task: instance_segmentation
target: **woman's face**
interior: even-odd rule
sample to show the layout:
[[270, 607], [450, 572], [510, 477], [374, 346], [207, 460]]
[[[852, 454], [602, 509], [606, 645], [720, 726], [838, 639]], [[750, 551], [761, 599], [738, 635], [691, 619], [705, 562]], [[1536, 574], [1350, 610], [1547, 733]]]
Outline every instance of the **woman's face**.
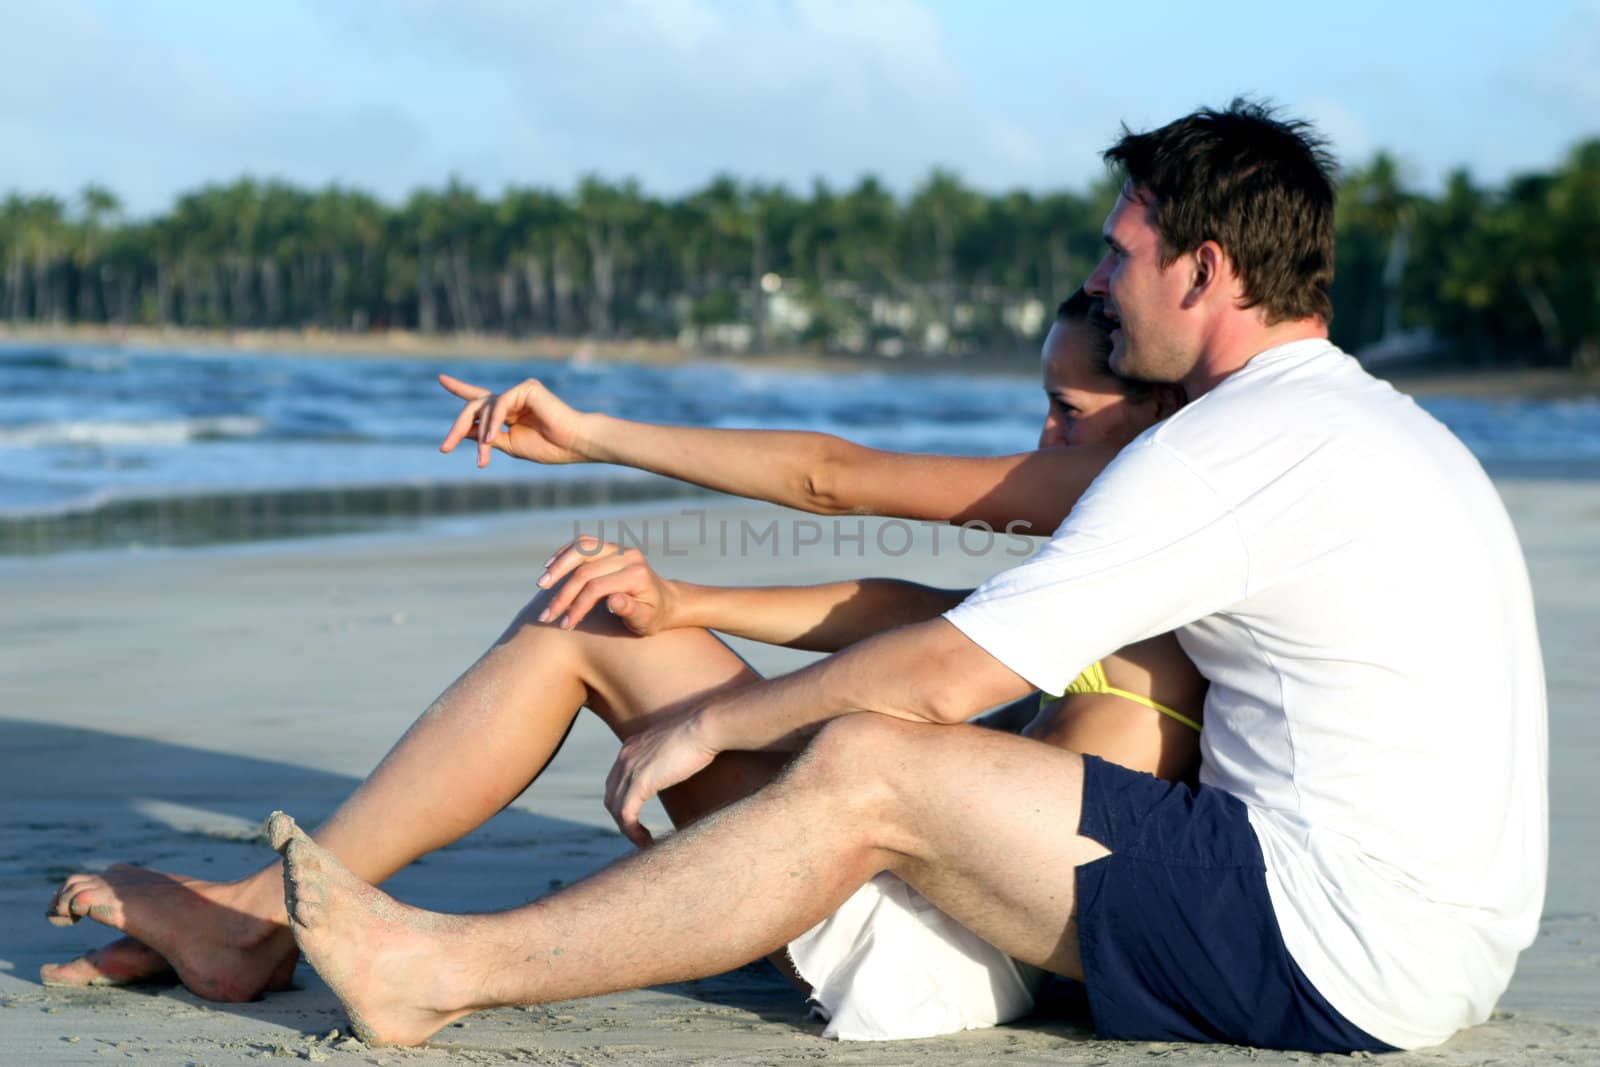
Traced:
[[1050, 404], [1039, 438], [1039, 448], [1088, 444], [1110, 444], [1121, 448], [1160, 419], [1156, 397], [1130, 402], [1117, 379], [1098, 372], [1091, 356], [1095, 332], [1088, 324], [1058, 321], [1052, 326], [1042, 349], [1043, 386]]

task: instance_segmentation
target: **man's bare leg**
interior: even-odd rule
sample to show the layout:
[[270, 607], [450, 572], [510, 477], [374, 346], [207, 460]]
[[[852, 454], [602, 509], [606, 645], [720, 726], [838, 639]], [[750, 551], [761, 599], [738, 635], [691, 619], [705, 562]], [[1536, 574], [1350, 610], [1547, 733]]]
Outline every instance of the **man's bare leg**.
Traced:
[[1082, 797], [1082, 758], [1035, 742], [974, 727], [916, 726], [865, 713], [832, 722], [778, 782], [665, 842], [538, 902], [494, 916], [444, 916], [400, 905], [344, 868], [334, 856], [297, 832], [287, 816], [275, 815], [269, 831], [286, 860], [285, 887], [293, 931], [304, 953], [343, 1001], [363, 1038], [412, 1045], [470, 1011], [490, 1006], [562, 1000], [717, 973], [777, 949], [822, 919], [876, 872], [892, 870], [972, 931], [1018, 959], [1067, 975], [1081, 975], [1075, 926], [1073, 869], [1107, 851], [1076, 832]]
[[[632, 637], [604, 612], [593, 613], [577, 630], [565, 631], [535, 622], [549, 594], [541, 594], [514, 620], [497, 643], [418, 719], [372, 774], [317, 832], [315, 838], [366, 881], [378, 883], [414, 859], [455, 840], [491, 817], [517, 796], [553, 757], [580, 706], [587, 703], [621, 737], [725, 687], [747, 684], [757, 676], [723, 644], [705, 631], [674, 630], [649, 638]], [[75, 874], [58, 890], [47, 914], [61, 924], [87, 916], [131, 935], [67, 964], [43, 967], [42, 980], [58, 985], [118, 984], [176, 973], [194, 992], [216, 1000], [245, 1000], [288, 983], [295, 961], [295, 947], [286, 926], [280, 865], [275, 864], [237, 882], [213, 883], [124, 866], [99, 875]], [[726, 758], [662, 798], [670, 816], [681, 825], [752, 791], [772, 778], [780, 764], [773, 757], [743, 755]]]

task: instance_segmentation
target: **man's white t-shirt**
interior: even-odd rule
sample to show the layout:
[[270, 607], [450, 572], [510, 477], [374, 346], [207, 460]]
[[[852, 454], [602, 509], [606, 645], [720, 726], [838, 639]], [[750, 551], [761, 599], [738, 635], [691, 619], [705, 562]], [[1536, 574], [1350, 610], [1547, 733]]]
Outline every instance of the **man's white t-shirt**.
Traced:
[[1172, 629], [1209, 684], [1201, 743], [1201, 781], [1242, 799], [1264, 852], [1268, 889], [1287, 949], [1321, 994], [1360, 1029], [1398, 1048], [1429, 1045], [1487, 1017], [1509, 980], [1517, 954], [1535, 937], [1544, 891], [1547, 851], [1545, 688], [1528, 577], [1511, 522], [1481, 466], [1441, 424], [1326, 341], [1312, 339], [1270, 349], [1121, 451], [1036, 557], [992, 579], [945, 616], [972, 640], [1039, 689], [1059, 693], [1086, 665], [1123, 646]]

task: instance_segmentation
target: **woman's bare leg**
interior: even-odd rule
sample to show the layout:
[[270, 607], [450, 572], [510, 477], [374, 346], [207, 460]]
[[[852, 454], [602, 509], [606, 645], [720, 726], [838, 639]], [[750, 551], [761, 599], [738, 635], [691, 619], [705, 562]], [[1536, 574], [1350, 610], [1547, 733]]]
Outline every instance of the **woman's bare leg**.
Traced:
[[[754, 681], [757, 676], [719, 640], [702, 630], [674, 630], [648, 638], [632, 637], [602, 611], [571, 632], [535, 622], [548, 593], [535, 597], [493, 646], [419, 718], [366, 780], [317, 831], [315, 839], [368, 882], [379, 883], [414, 859], [459, 838], [498, 812], [530, 783], [554, 755], [579, 708], [587, 703], [621, 738], [714, 692]], [[248, 999], [288, 983], [296, 954], [286, 926], [280, 865], [274, 864], [237, 882], [215, 883], [121, 866], [100, 875], [75, 874], [58, 890], [48, 913], [53, 922], [68, 922], [87, 916], [131, 935], [65, 965], [47, 965], [40, 976], [50, 984], [77, 985], [145, 980], [172, 971], [201, 996], [222, 1000]], [[774, 776], [780, 764], [774, 757], [739, 755], [724, 759], [662, 798], [670, 816], [680, 826], [753, 791]]]

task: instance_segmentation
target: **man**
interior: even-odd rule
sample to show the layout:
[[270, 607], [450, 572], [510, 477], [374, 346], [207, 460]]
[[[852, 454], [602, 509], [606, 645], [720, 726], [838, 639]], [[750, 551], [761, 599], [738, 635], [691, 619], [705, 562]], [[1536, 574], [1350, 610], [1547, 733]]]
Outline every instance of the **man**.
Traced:
[[[732, 750], [806, 749], [778, 782], [672, 839], [546, 899], [502, 915], [441, 917], [396, 906], [276, 815], [291, 922], [301, 947], [370, 1038], [411, 1044], [476, 1008], [583, 996], [723, 971], [794, 940], [879, 872], [893, 872], [975, 933], [1020, 961], [1083, 979], [1103, 1036], [1216, 1040], [1323, 1051], [1425, 1046], [1486, 1017], [1537, 926], [1546, 856], [1544, 693], [1529, 587], [1512, 528], [1482, 470], [1446, 430], [1326, 342], [1333, 255], [1331, 165], [1306, 127], [1240, 102], [1123, 139], [1106, 154], [1127, 179], [1105, 229], [1108, 251], [1087, 284], [1117, 323], [1112, 364], [1120, 373], [1183, 383], [1194, 401], [1121, 452], [1038, 556], [991, 581], [943, 618], [886, 633], [795, 674], [731, 693], [628, 740], [608, 782], [607, 805], [635, 838], [642, 802]], [[1034, 688], [1057, 692], [1080, 668], [1111, 649], [1173, 628], [1209, 682], [1198, 791], [1018, 738], [952, 724]]]

